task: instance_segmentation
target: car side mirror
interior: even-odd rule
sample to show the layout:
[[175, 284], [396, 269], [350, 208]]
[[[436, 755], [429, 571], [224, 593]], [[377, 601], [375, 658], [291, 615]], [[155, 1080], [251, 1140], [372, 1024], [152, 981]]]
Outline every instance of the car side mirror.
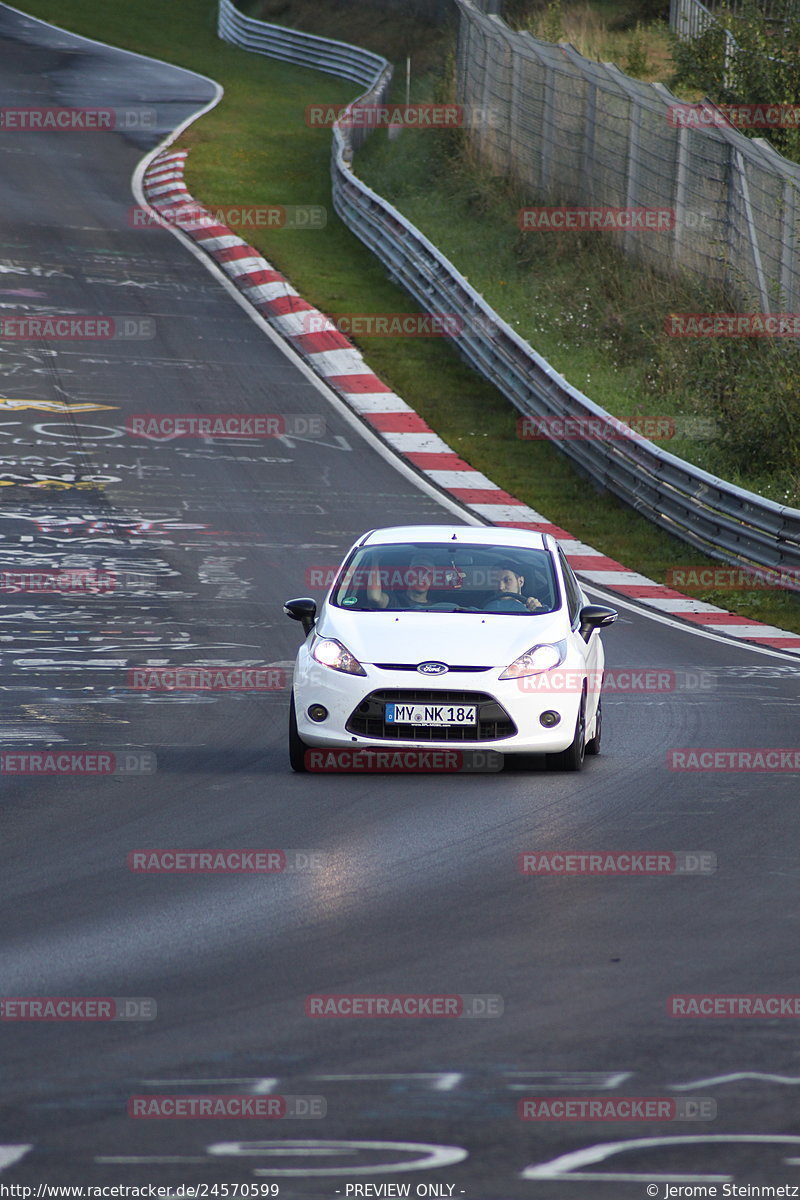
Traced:
[[301, 622], [306, 635], [310, 632], [315, 623], [317, 611], [317, 605], [314, 599], [306, 597], [287, 600], [283, 607], [284, 613], [292, 619]]
[[580, 636], [587, 642], [595, 629], [603, 628], [609, 626], [616, 621], [618, 615], [617, 611], [607, 606], [595, 605], [586, 605], [580, 610], [579, 617], [580, 624], [579, 629]]

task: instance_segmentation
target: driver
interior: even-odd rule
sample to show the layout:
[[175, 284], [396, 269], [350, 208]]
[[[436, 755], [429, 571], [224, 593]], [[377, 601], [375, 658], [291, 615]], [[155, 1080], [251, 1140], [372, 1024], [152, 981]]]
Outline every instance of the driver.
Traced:
[[517, 597], [531, 612], [540, 610], [544, 607], [538, 598], [534, 596], [526, 597], [521, 593], [526, 579], [515, 563], [505, 560], [494, 565], [492, 575], [494, 581], [496, 585], [496, 593], [489, 599], [498, 599], [498, 593], [503, 596], [510, 595]]

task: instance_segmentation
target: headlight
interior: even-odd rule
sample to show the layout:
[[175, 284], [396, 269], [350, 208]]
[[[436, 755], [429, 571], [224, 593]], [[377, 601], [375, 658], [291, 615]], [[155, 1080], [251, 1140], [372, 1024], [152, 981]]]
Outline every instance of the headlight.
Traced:
[[566, 640], [562, 640], [554, 644], [547, 644], [534, 646], [516, 659], [504, 670], [498, 679], [503, 680], [523, 677], [549, 670], [559, 665], [563, 662], [566, 651]]
[[317, 662], [338, 671], [355, 675], [365, 676], [366, 672], [356, 658], [338, 640], [325, 638], [317, 638], [311, 649], [311, 654]]

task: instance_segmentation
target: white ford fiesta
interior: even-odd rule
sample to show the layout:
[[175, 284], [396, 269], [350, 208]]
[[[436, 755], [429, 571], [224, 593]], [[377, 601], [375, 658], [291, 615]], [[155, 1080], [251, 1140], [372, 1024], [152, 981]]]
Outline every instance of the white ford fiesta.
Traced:
[[290, 710], [289, 753], [292, 769], [303, 772], [312, 748], [494, 750], [506, 756], [547, 755], [546, 766], [562, 770], [580, 770], [585, 753], [597, 754], [601, 736], [601, 690], [604, 655], [599, 630], [617, 619], [613, 609], [588, 602], [557, 541], [550, 535], [510, 528], [430, 525], [377, 529], [364, 534], [349, 551], [323, 603], [305, 597], [287, 601], [283, 611], [302, 624], [307, 636], [296, 659]]

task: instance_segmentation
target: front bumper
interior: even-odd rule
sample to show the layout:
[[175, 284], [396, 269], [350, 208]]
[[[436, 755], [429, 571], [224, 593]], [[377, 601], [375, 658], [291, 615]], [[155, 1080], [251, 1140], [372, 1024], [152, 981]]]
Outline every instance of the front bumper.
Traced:
[[[526, 680], [499, 680], [502, 669], [450, 672], [440, 677], [423, 677], [413, 670], [387, 670], [363, 663], [367, 676], [349, 675], [318, 664], [303, 646], [297, 659], [293, 685], [298, 731], [302, 740], [311, 747], [436, 748], [492, 749], [504, 753], [555, 753], [567, 748], [573, 740], [581, 698], [579, 685], [562, 692], [548, 690], [539, 676], [528, 677], [539, 682], [534, 687]], [[478, 707], [478, 723], [476, 727], [386, 726], [381, 710], [388, 699], [404, 703], [475, 703]], [[311, 721], [307, 711], [311, 704], [323, 705], [330, 715], [322, 722]], [[560, 719], [556, 726], [548, 729], [539, 722], [544, 711], [558, 712]], [[597, 696], [588, 695], [587, 726], [593, 720]]]

